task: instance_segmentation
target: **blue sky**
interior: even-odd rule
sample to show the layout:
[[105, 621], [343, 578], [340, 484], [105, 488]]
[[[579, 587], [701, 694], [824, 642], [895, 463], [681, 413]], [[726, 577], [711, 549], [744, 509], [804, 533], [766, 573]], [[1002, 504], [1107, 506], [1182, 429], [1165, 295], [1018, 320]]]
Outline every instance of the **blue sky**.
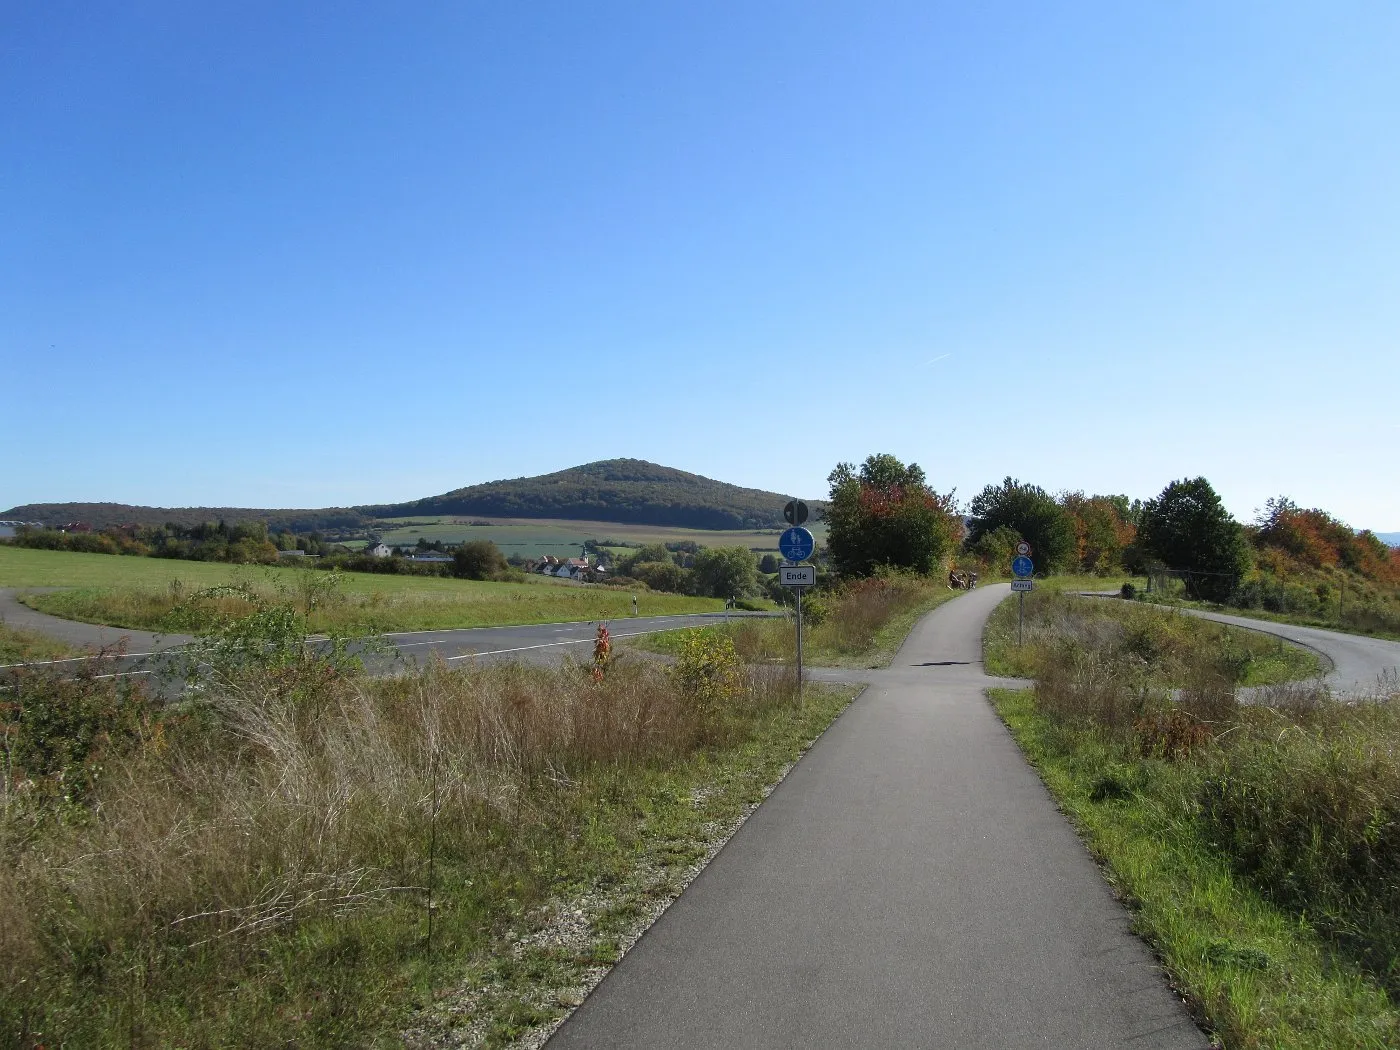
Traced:
[[67, 499], [181, 505], [314, 506], [400, 500], [615, 456], [636, 456], [742, 484], [819, 497], [834, 463], [892, 451], [964, 498], [1009, 474], [1047, 487], [1151, 496], [1175, 478], [1205, 474], [1242, 520], [1277, 493], [1333, 511], [1357, 527], [1399, 530], [1400, 374], [1400, 6], [1373, 4], [538, 3], [527, 5], [35, 3], [0, 10], [0, 409], [9, 435], [0, 506]]

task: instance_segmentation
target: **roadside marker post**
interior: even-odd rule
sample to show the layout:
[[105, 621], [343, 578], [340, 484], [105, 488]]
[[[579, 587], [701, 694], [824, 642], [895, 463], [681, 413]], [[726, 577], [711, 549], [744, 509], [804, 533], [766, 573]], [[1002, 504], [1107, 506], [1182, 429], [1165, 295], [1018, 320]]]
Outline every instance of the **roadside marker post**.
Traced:
[[785, 507], [784, 516], [793, 525], [781, 535], [778, 548], [786, 561], [779, 567], [779, 582], [795, 591], [796, 617], [796, 667], [799, 710], [803, 702], [803, 635], [802, 594], [806, 588], [816, 586], [816, 566], [801, 564], [811, 557], [815, 548], [814, 536], [799, 524], [807, 518], [807, 506], [800, 501], [792, 501]]
[[1018, 649], [1023, 643], [1024, 603], [1025, 593], [1033, 589], [1033, 583], [1031, 579], [1034, 569], [1033, 560], [1029, 557], [1030, 545], [1023, 541], [1017, 544], [1018, 555], [1012, 559], [1011, 566], [1014, 578], [1010, 589], [1018, 595]]

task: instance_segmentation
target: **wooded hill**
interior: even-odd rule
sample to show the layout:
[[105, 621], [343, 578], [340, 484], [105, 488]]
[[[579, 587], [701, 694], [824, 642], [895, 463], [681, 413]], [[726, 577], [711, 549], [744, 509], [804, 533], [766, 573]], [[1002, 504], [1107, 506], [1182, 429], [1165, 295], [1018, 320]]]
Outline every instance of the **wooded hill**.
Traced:
[[[789, 496], [737, 486], [638, 459], [616, 459], [596, 462], [541, 476], [489, 482], [406, 503], [303, 510], [199, 507], [165, 508], [108, 503], [29, 504], [0, 512], [0, 518], [41, 522], [53, 526], [79, 521], [96, 528], [129, 524], [157, 525], [169, 522], [187, 526], [214, 521], [264, 521], [272, 528], [286, 527], [298, 532], [365, 528], [376, 518], [419, 516], [459, 516], [573, 519], [705, 529], [733, 529], [783, 527], [782, 510]], [[824, 504], [808, 500], [814, 519]]]
[[[789, 496], [762, 490], [744, 488], [638, 459], [613, 459], [586, 464], [543, 476], [491, 482], [408, 503], [358, 508], [364, 512], [380, 518], [442, 515], [574, 519], [706, 529], [770, 528], [783, 526], [782, 511]], [[814, 516], [823, 504], [809, 501]]]
[[128, 525], [156, 526], [171, 523], [189, 527], [211, 522], [262, 521], [272, 530], [284, 528], [297, 532], [366, 528], [370, 520], [356, 508], [274, 509], [223, 507], [188, 507], [170, 508], [110, 503], [77, 503], [25, 504], [0, 513], [0, 519], [42, 523], [54, 527], [80, 522], [97, 529]]

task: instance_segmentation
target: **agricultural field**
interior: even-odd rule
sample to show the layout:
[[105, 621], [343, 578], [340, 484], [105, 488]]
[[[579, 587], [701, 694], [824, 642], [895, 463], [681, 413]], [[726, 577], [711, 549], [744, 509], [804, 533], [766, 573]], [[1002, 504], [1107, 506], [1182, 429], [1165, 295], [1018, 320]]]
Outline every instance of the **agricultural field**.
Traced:
[[[419, 630], [620, 618], [632, 614], [632, 592], [531, 577], [520, 583], [475, 582], [448, 578], [349, 573], [332, 574], [316, 569], [250, 566], [0, 547], [0, 587], [66, 589], [23, 596], [24, 602], [37, 610], [72, 619], [134, 629], [162, 630], [171, 611], [205, 588], [242, 587], [255, 599], [302, 595], [325, 587], [334, 577], [337, 581], [328, 599], [319, 600], [310, 621], [313, 630], [360, 632]], [[722, 601], [640, 591], [637, 598], [642, 616], [721, 610]], [[235, 614], [241, 611], [240, 598], [221, 598], [220, 613]]]
[[[619, 550], [626, 544], [693, 542], [706, 547], [741, 546], [758, 551], [776, 551], [780, 530], [707, 530], [608, 522], [554, 519], [416, 517], [379, 521], [376, 525], [384, 542], [393, 545], [412, 545], [420, 539], [453, 544], [480, 539], [490, 539], [508, 556], [539, 557], [549, 553], [558, 556], [576, 556], [585, 542], [617, 541]], [[825, 526], [808, 523], [819, 543], [825, 542]], [[486, 521], [490, 524], [472, 525], [471, 521]]]

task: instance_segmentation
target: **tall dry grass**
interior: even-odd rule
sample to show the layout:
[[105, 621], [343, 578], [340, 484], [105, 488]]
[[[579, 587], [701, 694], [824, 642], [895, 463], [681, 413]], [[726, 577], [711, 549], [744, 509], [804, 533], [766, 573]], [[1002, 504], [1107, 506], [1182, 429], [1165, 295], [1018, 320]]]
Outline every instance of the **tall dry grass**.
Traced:
[[[495, 665], [450, 670], [440, 665], [392, 680], [367, 679], [308, 658], [289, 667], [245, 671], [215, 684], [198, 710], [165, 721], [135, 746], [107, 758], [87, 803], [39, 816], [10, 807], [0, 828], [0, 1024], [6, 1046], [63, 1038], [93, 1045], [139, 1029], [149, 1038], [121, 1037], [120, 1042], [216, 1041], [193, 1017], [243, 1009], [274, 1025], [281, 1000], [275, 983], [303, 980], [285, 946], [298, 937], [346, 938], [347, 922], [389, 908], [427, 908], [433, 859], [474, 871], [495, 855], [539, 848], [543, 829], [566, 827], [572, 786], [595, 771], [646, 767], [740, 735], [753, 718], [793, 700], [790, 681], [777, 669], [727, 667], [722, 688], [696, 704], [684, 679], [648, 664], [617, 665], [599, 682], [582, 669]], [[518, 895], [503, 865], [496, 865], [500, 896]], [[229, 1005], [241, 995], [273, 1003]]]
[[886, 573], [845, 583], [835, 590], [826, 601], [826, 615], [812, 630], [813, 647], [819, 652], [828, 652], [842, 656], [855, 656], [874, 649], [883, 630], [899, 617], [929, 603], [931, 599], [947, 597], [949, 593], [942, 580], [905, 573]]
[[[1380, 682], [1372, 702], [1351, 704], [1334, 701], [1316, 679], [1268, 687], [1255, 704], [1238, 704], [1235, 689], [1254, 656], [1229, 637], [1177, 614], [1121, 602], [1091, 602], [1047, 595], [1028, 602], [1028, 650], [1020, 655], [1036, 679], [1034, 700], [1065, 752], [1109, 756], [1102, 772], [1105, 798], [1119, 797], [1124, 785], [1158, 785], [1160, 810], [1187, 824], [1257, 890], [1329, 937], [1332, 944], [1400, 995], [1400, 690], [1394, 680]], [[988, 644], [1005, 642], [1005, 616], [989, 628]], [[1170, 775], [1160, 772], [1163, 761], [1173, 764]]]

